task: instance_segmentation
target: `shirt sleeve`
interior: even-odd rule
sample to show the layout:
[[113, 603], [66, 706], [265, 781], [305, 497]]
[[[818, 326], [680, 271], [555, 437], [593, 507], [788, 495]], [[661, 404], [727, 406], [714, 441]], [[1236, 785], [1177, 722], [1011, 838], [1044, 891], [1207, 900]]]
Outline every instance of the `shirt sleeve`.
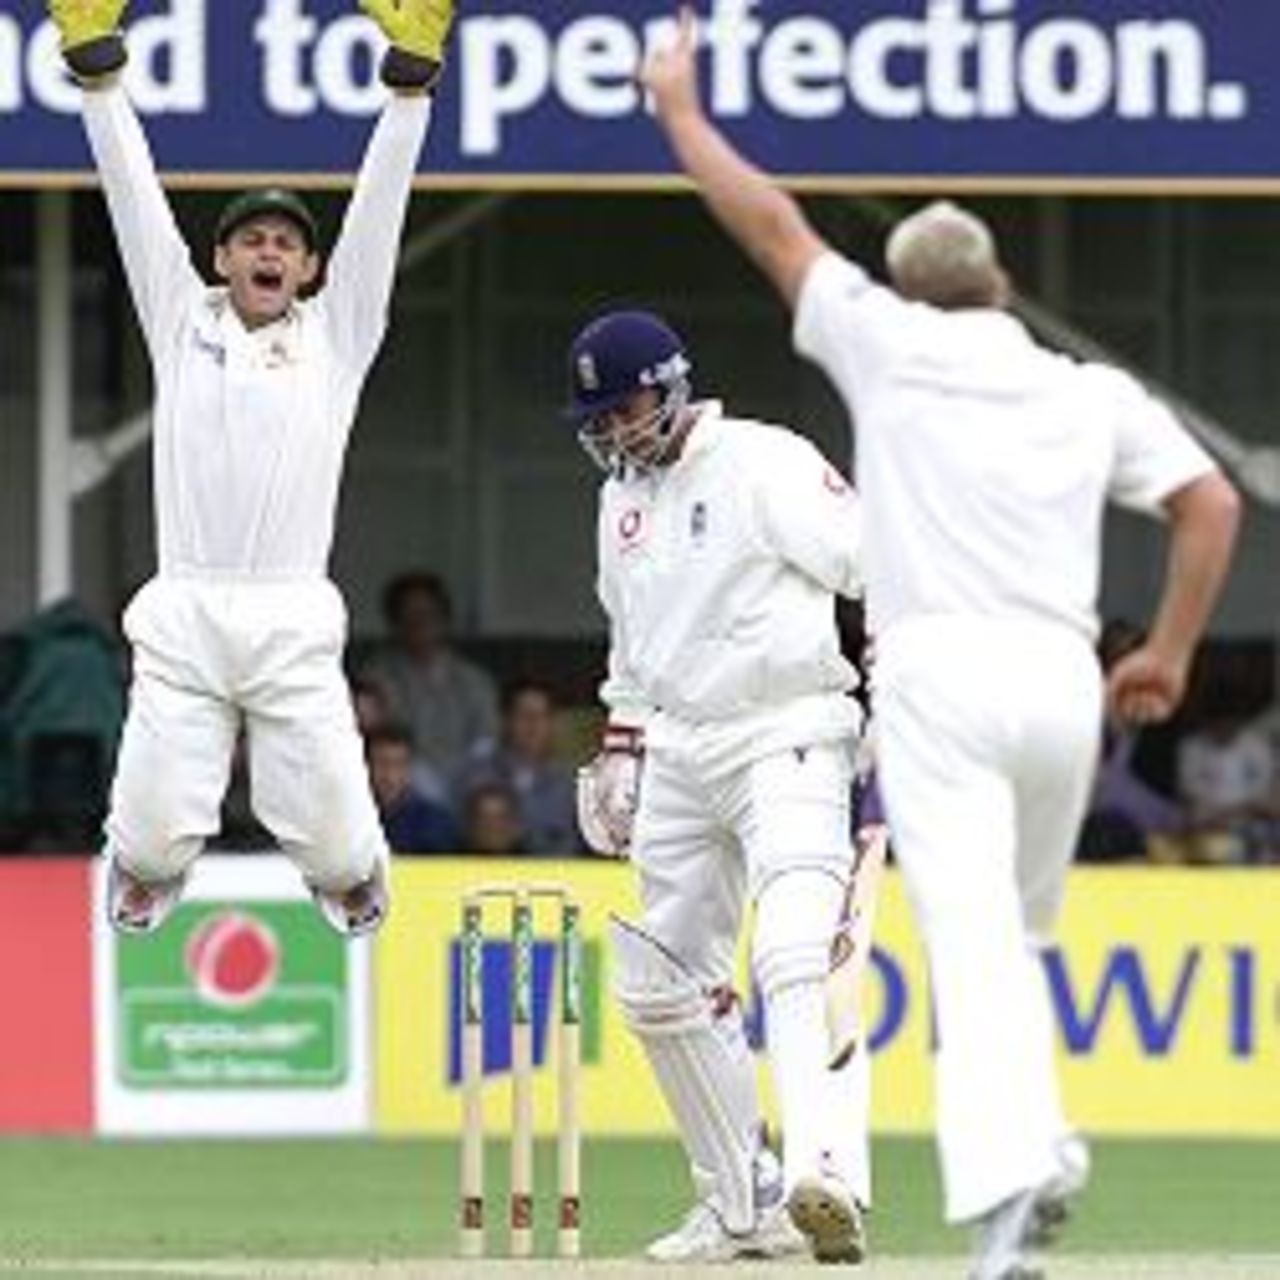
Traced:
[[856, 264], [831, 251], [815, 259], [803, 282], [795, 309], [792, 337], [796, 352], [818, 365], [833, 382], [849, 407], [885, 365], [893, 350], [909, 336], [911, 307], [892, 291], [876, 283]]
[[600, 699], [607, 709], [610, 722], [644, 729], [654, 710], [626, 660], [627, 642], [626, 621], [615, 584], [610, 546], [605, 534], [607, 505], [602, 501], [597, 536], [598, 552], [596, 589], [598, 598], [609, 622], [609, 645], [607, 674], [599, 689]]
[[861, 551], [862, 541], [860, 504], [855, 490], [839, 471], [807, 440], [788, 432], [778, 432], [776, 445], [760, 458], [755, 503], [761, 539], [783, 559], [828, 590], [852, 599], [862, 593]]
[[204, 289], [160, 183], [143, 129], [123, 88], [113, 85], [84, 92], [83, 115], [89, 143], [99, 172], [139, 320], [153, 358], [163, 337], [170, 332], [192, 292]]
[[384, 334], [412, 183], [431, 115], [431, 96], [393, 94], [385, 107], [371, 137], [339, 235], [328, 264], [325, 287], [320, 300], [336, 350], [353, 367], [362, 371], [372, 364]]
[[1115, 378], [1117, 423], [1116, 446], [1108, 494], [1112, 501], [1132, 509], [1148, 513], [1158, 513], [1164, 500], [1177, 490], [1217, 468], [1212, 459], [1179, 422], [1169, 408], [1153, 396], [1134, 379], [1118, 371], [1109, 371]]

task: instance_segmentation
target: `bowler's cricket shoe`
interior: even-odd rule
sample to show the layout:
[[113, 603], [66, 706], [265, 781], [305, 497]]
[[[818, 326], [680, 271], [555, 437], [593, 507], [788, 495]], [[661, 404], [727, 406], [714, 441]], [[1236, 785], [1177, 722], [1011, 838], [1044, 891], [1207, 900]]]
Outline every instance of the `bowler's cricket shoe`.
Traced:
[[1037, 1191], [1024, 1243], [1036, 1248], [1045, 1248], [1056, 1242], [1069, 1218], [1073, 1199], [1082, 1191], [1087, 1181], [1090, 1169], [1090, 1159], [1087, 1143], [1074, 1133], [1063, 1136], [1058, 1142], [1056, 1150], [1059, 1167], [1058, 1172]]
[[381, 926], [389, 910], [389, 900], [386, 887], [385, 870], [380, 862], [371, 876], [348, 889], [329, 891], [312, 885], [312, 894], [323, 917], [342, 936], [355, 937], [372, 933]]
[[160, 926], [179, 901], [185, 881], [182, 876], [160, 882], [146, 882], [125, 869], [113, 856], [109, 861], [106, 894], [106, 910], [109, 923], [118, 931], [129, 934], [143, 934], [152, 932]]
[[1039, 1280], [1043, 1273], [1032, 1266], [1025, 1251], [1031, 1240], [1038, 1190], [1029, 1188], [1007, 1199], [976, 1221], [975, 1244], [972, 1269], [968, 1280]]
[[866, 1239], [862, 1207], [843, 1180], [833, 1172], [824, 1169], [814, 1174], [801, 1177], [792, 1189], [787, 1204], [791, 1220], [806, 1239], [813, 1256], [819, 1263], [860, 1263], [866, 1255]]

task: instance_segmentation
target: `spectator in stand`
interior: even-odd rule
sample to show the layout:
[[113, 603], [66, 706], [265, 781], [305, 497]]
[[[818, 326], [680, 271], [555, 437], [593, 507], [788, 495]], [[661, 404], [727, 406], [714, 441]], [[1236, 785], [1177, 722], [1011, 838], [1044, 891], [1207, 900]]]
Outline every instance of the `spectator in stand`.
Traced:
[[361, 675], [381, 688], [392, 716], [411, 730], [414, 757], [430, 766], [441, 779], [455, 776], [476, 744], [497, 735], [499, 722], [496, 687], [490, 674], [460, 655], [451, 644], [453, 608], [448, 588], [438, 574], [411, 571], [394, 578], [383, 591], [383, 613], [390, 635], [388, 643], [373, 657]]
[[461, 836], [451, 812], [415, 790], [412, 781], [412, 739], [406, 728], [395, 725], [389, 725], [372, 731], [365, 740], [371, 785], [385, 834], [392, 851], [399, 854], [450, 853], [459, 851], [462, 845]]
[[[1266, 709], [1255, 723], [1255, 727], [1265, 737], [1271, 758], [1273, 780], [1269, 800], [1273, 813], [1280, 816], [1280, 701]], [[1274, 863], [1280, 862], [1280, 818], [1274, 828], [1269, 860]]]
[[351, 696], [358, 732], [366, 739], [371, 733], [385, 727], [392, 720], [381, 686], [368, 679], [358, 678], [351, 682]]
[[113, 635], [78, 602], [69, 597], [42, 609], [0, 637], [0, 848], [64, 851], [86, 850], [96, 845], [107, 803], [107, 789], [125, 710], [126, 690], [122, 675], [123, 650]]
[[508, 787], [500, 783], [484, 783], [470, 792], [464, 812], [464, 826], [463, 844], [467, 852], [495, 856], [524, 856], [530, 852], [525, 842], [517, 796]]
[[1183, 740], [1178, 749], [1178, 786], [1188, 810], [1191, 859], [1198, 862], [1256, 863], [1276, 860], [1275, 843], [1280, 826], [1280, 809], [1274, 801], [1278, 773], [1268, 737], [1260, 722], [1225, 716], [1216, 718]]
[[[352, 701], [358, 731], [367, 744], [371, 735], [393, 724], [393, 719], [382, 687], [369, 679], [358, 678], [351, 682]], [[411, 781], [414, 789], [435, 804], [453, 810], [448, 787], [437, 771], [420, 758], [414, 757], [411, 764]]]
[[576, 820], [574, 781], [569, 771], [556, 757], [555, 729], [556, 705], [552, 691], [534, 680], [518, 680], [504, 690], [502, 701], [502, 727], [499, 739], [480, 744], [462, 770], [454, 787], [458, 811], [465, 811], [469, 795], [480, 786], [496, 783], [508, 789], [517, 798], [527, 851], [536, 854], [568, 854], [580, 851]]

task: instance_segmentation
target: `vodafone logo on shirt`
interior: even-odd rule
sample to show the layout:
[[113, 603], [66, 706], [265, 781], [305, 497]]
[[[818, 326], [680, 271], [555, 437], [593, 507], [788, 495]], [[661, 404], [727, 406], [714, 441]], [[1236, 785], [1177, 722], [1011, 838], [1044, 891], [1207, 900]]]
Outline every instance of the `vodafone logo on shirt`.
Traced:
[[643, 541], [647, 533], [648, 522], [643, 511], [637, 507], [630, 507], [623, 511], [618, 519], [617, 530], [622, 551], [632, 550]]

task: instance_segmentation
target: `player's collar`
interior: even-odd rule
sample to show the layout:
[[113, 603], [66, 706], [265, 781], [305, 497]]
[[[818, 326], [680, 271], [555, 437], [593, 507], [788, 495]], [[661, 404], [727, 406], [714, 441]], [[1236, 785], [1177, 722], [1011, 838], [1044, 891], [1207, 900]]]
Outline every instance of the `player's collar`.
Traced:
[[206, 305], [213, 316], [219, 321], [232, 317], [245, 335], [251, 338], [274, 330], [279, 326], [287, 326], [297, 322], [301, 315], [301, 300], [295, 297], [278, 317], [267, 324], [251, 329], [247, 326], [231, 304], [230, 291], [225, 285], [209, 288], [206, 295]]
[[722, 437], [723, 405], [717, 398], [692, 403], [688, 408], [694, 419], [686, 434], [679, 457], [672, 464], [672, 469], [685, 464], [711, 451]]

